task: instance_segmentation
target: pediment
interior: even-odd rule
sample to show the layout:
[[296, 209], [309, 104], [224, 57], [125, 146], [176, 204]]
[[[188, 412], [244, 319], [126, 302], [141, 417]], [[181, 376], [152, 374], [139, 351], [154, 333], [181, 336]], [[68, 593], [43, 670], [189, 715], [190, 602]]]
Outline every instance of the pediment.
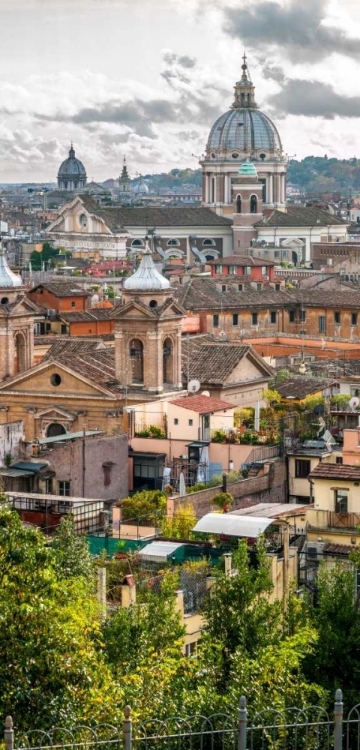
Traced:
[[158, 317], [152, 310], [140, 302], [136, 300], [131, 300], [123, 306], [115, 309], [112, 317], [117, 320], [125, 318], [137, 317], [136, 318], [142, 317], [145, 319], [157, 319]]
[[66, 410], [62, 408], [54, 407], [50, 407], [37, 412], [34, 416], [35, 419], [40, 419], [44, 418], [54, 420], [61, 419], [65, 419], [72, 422], [77, 418], [76, 414]]
[[181, 306], [175, 299], [170, 299], [159, 311], [159, 317], [174, 317], [185, 316], [186, 314], [185, 310]]
[[[6, 393], [8, 390], [12, 393], [25, 394], [33, 394], [37, 396], [41, 394], [56, 401], [57, 397], [64, 398], [64, 396], [73, 398], [75, 393], [80, 398], [85, 396], [112, 398], [113, 394], [108, 391], [101, 383], [95, 382], [91, 377], [79, 373], [69, 365], [65, 365], [53, 359], [52, 360], [44, 361], [32, 368], [16, 375], [0, 383], [0, 392]], [[61, 379], [60, 383], [54, 384], [52, 381], [52, 375], [59, 375]]]

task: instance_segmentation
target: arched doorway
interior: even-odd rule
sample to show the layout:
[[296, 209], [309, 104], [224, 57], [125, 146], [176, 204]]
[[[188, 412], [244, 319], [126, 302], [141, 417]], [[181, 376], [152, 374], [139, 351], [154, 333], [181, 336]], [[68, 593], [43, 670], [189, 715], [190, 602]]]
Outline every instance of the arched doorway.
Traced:
[[61, 435], [66, 434], [66, 430], [62, 424], [56, 423], [50, 423], [48, 427], [46, 432], [46, 436], [49, 437], [55, 437]]
[[138, 339], [132, 339], [130, 342], [129, 351], [131, 367], [131, 382], [135, 384], [142, 384], [144, 377], [143, 349], [144, 349], [142, 341]]
[[24, 334], [18, 331], [15, 338], [16, 362], [16, 370], [18, 373], [24, 371], [26, 368], [26, 342]]
[[173, 346], [171, 338], [166, 338], [163, 343], [163, 382], [169, 384], [174, 383], [173, 370]]

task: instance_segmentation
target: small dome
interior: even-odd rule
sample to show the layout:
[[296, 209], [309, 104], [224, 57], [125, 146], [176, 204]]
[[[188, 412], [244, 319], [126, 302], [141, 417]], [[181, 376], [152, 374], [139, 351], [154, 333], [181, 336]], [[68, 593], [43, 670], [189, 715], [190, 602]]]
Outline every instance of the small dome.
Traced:
[[14, 288], [23, 286], [22, 280], [20, 276], [12, 272], [8, 265], [6, 257], [1, 247], [0, 252], [0, 289], [9, 288]]
[[83, 164], [80, 160], [75, 157], [75, 151], [72, 144], [69, 153], [69, 157], [64, 161], [62, 163], [59, 170], [58, 178], [81, 177], [86, 180], [86, 172], [85, 168]]
[[254, 164], [248, 160], [247, 159], [241, 166], [238, 171], [239, 176], [246, 177], [257, 177], [258, 175], [257, 170]]
[[146, 245], [146, 250], [142, 258], [139, 266], [133, 275], [125, 280], [123, 286], [124, 289], [134, 291], [161, 291], [170, 288], [170, 284], [169, 280], [159, 273], [155, 267], [148, 245]]

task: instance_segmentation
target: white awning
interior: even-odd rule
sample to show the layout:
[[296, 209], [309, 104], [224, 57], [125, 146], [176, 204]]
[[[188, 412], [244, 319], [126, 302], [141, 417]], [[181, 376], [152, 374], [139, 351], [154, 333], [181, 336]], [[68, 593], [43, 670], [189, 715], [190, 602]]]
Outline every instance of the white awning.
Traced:
[[255, 538], [263, 533], [268, 526], [274, 523], [274, 519], [258, 516], [254, 517], [248, 516], [236, 516], [232, 514], [210, 513], [202, 517], [197, 523], [192, 531], [239, 537]]
[[168, 557], [174, 554], [176, 550], [183, 546], [183, 543], [167, 542], [162, 542], [153, 542], [147, 545], [138, 552], [139, 557], [144, 560], [155, 562], [162, 562], [167, 561]]

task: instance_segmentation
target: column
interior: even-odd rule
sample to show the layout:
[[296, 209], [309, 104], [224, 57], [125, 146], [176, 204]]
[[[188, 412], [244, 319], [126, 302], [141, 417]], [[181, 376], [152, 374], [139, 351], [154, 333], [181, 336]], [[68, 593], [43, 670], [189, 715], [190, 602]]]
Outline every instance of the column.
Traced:
[[270, 174], [267, 179], [267, 202], [271, 204], [272, 202], [273, 204], [274, 197], [274, 193], [273, 176], [274, 175]]

